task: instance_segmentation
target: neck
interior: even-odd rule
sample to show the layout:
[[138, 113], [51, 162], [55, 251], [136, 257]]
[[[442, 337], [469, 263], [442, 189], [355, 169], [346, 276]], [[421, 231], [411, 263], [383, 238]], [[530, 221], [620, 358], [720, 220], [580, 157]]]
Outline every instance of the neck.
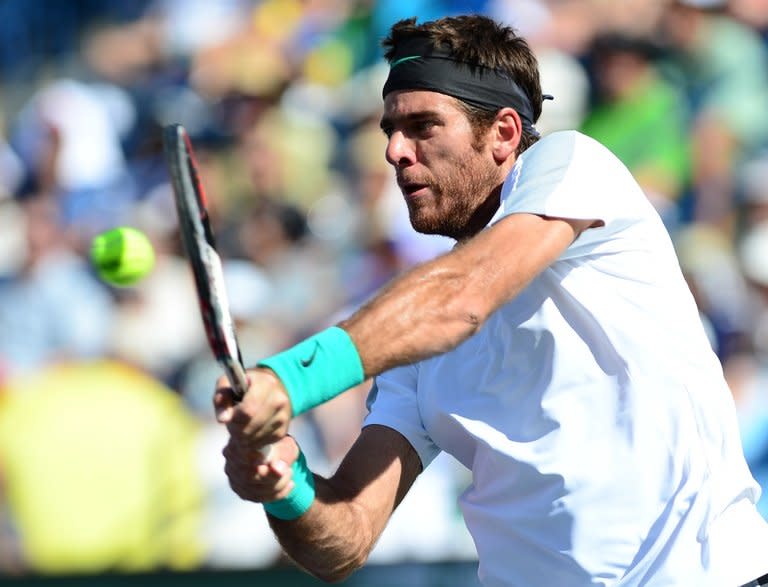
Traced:
[[480, 204], [471, 217], [464, 232], [460, 237], [456, 239], [458, 243], [463, 243], [474, 236], [485, 228], [499, 208], [500, 204], [500, 195], [503, 182], [495, 187], [489, 194], [487, 198]]

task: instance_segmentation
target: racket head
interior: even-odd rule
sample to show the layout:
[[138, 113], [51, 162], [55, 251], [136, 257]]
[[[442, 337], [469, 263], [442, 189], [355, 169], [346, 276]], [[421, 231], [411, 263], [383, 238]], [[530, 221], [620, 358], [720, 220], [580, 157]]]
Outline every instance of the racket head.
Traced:
[[188, 134], [182, 125], [172, 124], [163, 129], [163, 146], [169, 170], [177, 212], [180, 236], [193, 273], [200, 310], [207, 339], [212, 352], [225, 371], [236, 394], [241, 397], [247, 389], [247, 381], [243, 367], [242, 359], [227, 298], [221, 260], [216, 250], [214, 236], [210, 223], [205, 194], [201, 184], [193, 149]]

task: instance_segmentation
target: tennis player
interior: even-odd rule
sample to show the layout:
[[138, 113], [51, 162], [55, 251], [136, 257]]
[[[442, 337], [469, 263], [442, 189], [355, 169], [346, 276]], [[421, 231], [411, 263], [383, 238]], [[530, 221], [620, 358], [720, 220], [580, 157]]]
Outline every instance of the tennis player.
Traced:
[[[242, 498], [264, 503], [272, 526], [285, 551], [302, 567], [325, 580], [339, 580], [363, 564], [392, 513], [421, 471], [443, 450], [471, 469], [473, 481], [459, 501], [478, 549], [480, 579], [486, 586], [734, 586], [768, 584], [768, 527], [754, 507], [760, 491], [746, 466], [731, 396], [662, 222], [629, 172], [605, 147], [575, 131], [557, 132], [540, 139], [534, 127], [543, 103], [535, 57], [526, 42], [510, 29], [478, 15], [416, 23], [415, 18], [395, 24], [384, 44], [391, 71], [383, 89], [384, 109], [381, 126], [388, 138], [387, 152], [416, 231], [448, 235], [458, 242], [452, 251], [401, 276], [347, 320], [265, 360], [249, 372], [252, 384], [242, 403], [236, 404], [222, 379], [214, 399], [218, 419], [229, 427], [226, 470], [233, 488]], [[375, 376], [368, 416], [360, 436], [332, 478], [313, 475], [294, 440], [286, 434], [289, 419], [371, 376]], [[274, 460], [265, 465], [255, 448], [277, 440]]]

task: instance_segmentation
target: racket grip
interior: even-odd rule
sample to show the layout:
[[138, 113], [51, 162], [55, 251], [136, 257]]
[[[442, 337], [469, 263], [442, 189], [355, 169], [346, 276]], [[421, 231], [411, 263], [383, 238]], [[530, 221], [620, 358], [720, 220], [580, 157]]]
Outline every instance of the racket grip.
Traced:
[[230, 364], [224, 364], [228, 378], [238, 402], [242, 400], [249, 387], [249, 381], [244, 369], [238, 362], [233, 362]]

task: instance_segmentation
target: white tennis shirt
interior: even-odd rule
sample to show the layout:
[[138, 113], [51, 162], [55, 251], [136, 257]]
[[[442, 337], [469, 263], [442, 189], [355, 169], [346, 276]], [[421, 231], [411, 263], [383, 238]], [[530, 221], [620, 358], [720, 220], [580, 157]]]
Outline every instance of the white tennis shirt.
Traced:
[[493, 314], [478, 333], [448, 353], [380, 375], [371, 394], [366, 425], [379, 424], [398, 430], [413, 445], [425, 467], [443, 449], [472, 470], [473, 481], [459, 501], [477, 547], [481, 582], [490, 587], [669, 586], [737, 586], [768, 571], [768, 527], [753, 507], [760, 490], [749, 472], [742, 453], [733, 401], [716, 355], [712, 352], [668, 235], [660, 219], [627, 169], [601, 144], [575, 131], [551, 133], [521, 155], [503, 186], [501, 207], [492, 223], [517, 212], [604, 222], [604, 226], [587, 230], [518, 296]]

